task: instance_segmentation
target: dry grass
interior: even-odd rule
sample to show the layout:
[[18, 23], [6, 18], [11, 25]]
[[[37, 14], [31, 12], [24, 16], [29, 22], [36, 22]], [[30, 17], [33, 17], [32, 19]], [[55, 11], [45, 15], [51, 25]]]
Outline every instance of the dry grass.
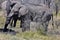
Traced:
[[0, 40], [60, 40], [60, 36], [58, 35], [53, 36], [53, 35], [46, 36], [35, 33], [31, 32], [25, 32], [23, 33], [18, 33], [15, 35], [8, 34], [2, 33], [0, 33]]

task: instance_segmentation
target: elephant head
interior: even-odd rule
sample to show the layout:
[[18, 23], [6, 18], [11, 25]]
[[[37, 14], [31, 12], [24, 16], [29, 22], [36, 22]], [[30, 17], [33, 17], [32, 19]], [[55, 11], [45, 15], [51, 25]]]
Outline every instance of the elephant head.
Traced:
[[2, 4], [1, 2], [1, 6], [2, 10], [6, 11], [7, 14], [9, 14], [9, 13], [13, 7], [16, 3], [22, 3], [18, 1], [14, 1], [8, 0], [6, 2], [5, 0]]

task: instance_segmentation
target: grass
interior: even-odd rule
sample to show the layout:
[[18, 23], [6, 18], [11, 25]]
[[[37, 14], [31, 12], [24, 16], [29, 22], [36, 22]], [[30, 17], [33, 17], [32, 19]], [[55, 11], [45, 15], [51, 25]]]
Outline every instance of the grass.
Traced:
[[60, 36], [59, 35], [51, 36], [53, 35], [47, 36], [46, 34], [46, 36], [38, 34], [38, 33], [29, 32], [26, 32], [22, 33], [18, 33], [15, 35], [8, 34], [2, 33], [0, 33], [0, 40], [60, 40]]
[[[38, 32], [31, 32], [31, 31], [30, 32], [20, 32], [20, 27], [19, 26], [20, 24], [19, 24], [20, 22], [19, 21], [17, 22], [17, 26], [15, 28], [11, 28], [18, 31], [19, 33], [16, 33], [16, 35], [10, 34], [8, 33], [6, 34], [6, 33], [2, 33], [2, 32], [0, 32], [0, 40], [60, 40], [60, 35], [44, 35], [40, 33], [39, 31]], [[5, 18], [1, 16], [0, 16], [0, 28], [3, 28], [5, 22]], [[19, 30], [19, 31], [18, 30]]]

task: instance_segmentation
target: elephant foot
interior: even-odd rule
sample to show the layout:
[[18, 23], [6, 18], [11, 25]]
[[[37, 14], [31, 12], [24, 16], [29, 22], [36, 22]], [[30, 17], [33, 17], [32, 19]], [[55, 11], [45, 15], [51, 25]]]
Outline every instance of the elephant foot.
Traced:
[[8, 30], [9, 29], [5, 28], [4, 27], [3, 32], [7, 32]]
[[22, 28], [22, 26], [19, 27]]

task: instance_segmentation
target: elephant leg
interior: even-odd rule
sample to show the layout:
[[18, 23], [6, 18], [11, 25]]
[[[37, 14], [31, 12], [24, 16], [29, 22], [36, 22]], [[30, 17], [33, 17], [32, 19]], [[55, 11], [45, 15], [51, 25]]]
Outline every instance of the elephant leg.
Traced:
[[22, 32], [30, 30], [30, 20], [27, 20], [24, 18], [21, 19], [21, 23], [20, 27], [22, 27]]
[[47, 34], [48, 28], [48, 26], [49, 22], [48, 20], [45, 24], [45, 31]]
[[13, 27], [16, 27], [17, 18], [16, 20], [15, 18], [14, 22]]
[[46, 22], [45, 25], [45, 32], [49, 31], [48, 30], [48, 22]]
[[23, 18], [21, 19], [20, 28], [22, 28], [22, 32], [24, 32], [25, 31], [24, 22]]
[[22, 27], [22, 22], [21, 20], [20, 27], [21, 29]]
[[22, 28], [22, 32], [24, 32], [26, 28], [24, 27], [24, 23], [22, 23], [21, 26]]
[[16, 23], [18, 18], [18, 14], [14, 14], [13, 21], [14, 19], [13, 26], [14, 27], [16, 27]]
[[45, 22], [42, 24], [44, 28], [44, 34], [46, 34], [48, 30], [48, 27], [49, 21], [47, 22]]
[[15, 20], [12, 19], [10, 24], [11, 28], [13, 25], [13, 21]]
[[22, 16], [19, 18], [17, 18], [21, 21], [20, 24], [20, 28], [22, 28], [22, 24], [24, 23], [24, 17]]
[[4, 32], [7, 31], [7, 27], [10, 22], [12, 17], [7, 17], [4, 27], [4, 31], [3, 29]]
[[22, 32], [27, 31], [31, 30], [30, 29], [30, 22], [32, 21], [28, 20], [25, 20], [23, 24], [22, 22]]
[[16, 24], [17, 20], [13, 19], [10, 24], [12, 28], [13, 27], [16, 27]]
[[20, 28], [22, 28], [22, 24], [25, 22], [22, 20], [21, 19]]
[[25, 18], [23, 18], [22, 23], [22, 32], [27, 31], [31, 30], [30, 29], [30, 24], [31, 20], [29, 15], [25, 15]]
[[21, 17], [21, 22], [22, 32], [27, 31], [31, 30], [30, 29], [30, 25], [31, 19], [29, 14], [27, 14]]

